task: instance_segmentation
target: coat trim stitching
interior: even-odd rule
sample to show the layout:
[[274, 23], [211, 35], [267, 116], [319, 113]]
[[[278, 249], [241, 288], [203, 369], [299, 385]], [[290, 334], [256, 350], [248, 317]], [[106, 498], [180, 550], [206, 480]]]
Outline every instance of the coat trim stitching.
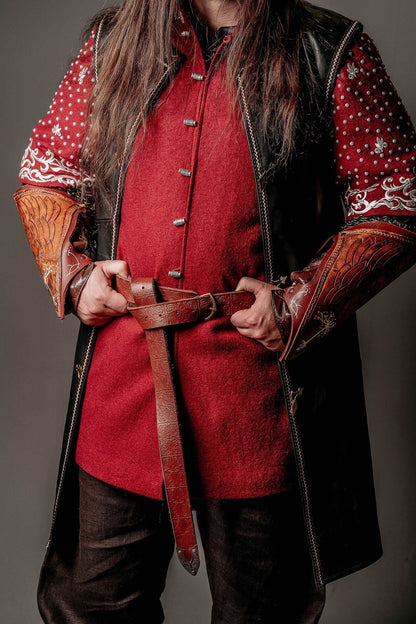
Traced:
[[292, 399], [296, 396], [298, 397], [303, 393], [303, 389], [293, 392], [290, 378], [286, 363], [282, 361], [279, 365], [284, 391], [289, 422], [296, 460], [296, 465], [301, 492], [301, 498], [308, 541], [313, 567], [316, 588], [320, 588], [324, 585], [322, 567], [313, 519], [311, 509], [309, 494], [309, 490], [306, 478], [306, 474], [303, 449], [295, 414], [297, 410], [297, 403]]
[[336, 50], [333, 57], [328, 71], [325, 88], [325, 107], [329, 106], [329, 102], [341, 59], [347, 47], [355, 33], [361, 29], [361, 23], [357, 21], [354, 21], [345, 33]]
[[[61, 472], [54, 505], [50, 535], [52, 536], [57, 514], [58, 507], [61, 495], [65, 475], [69, 457], [69, 452], [72, 445], [72, 441], [75, 425], [79, 402], [80, 402], [82, 388], [86, 379], [87, 365], [89, 360], [96, 331], [96, 327], [93, 327], [90, 336], [85, 356], [81, 365], [81, 375], [78, 384], [73, 408], [71, 418], [71, 422]], [[48, 543], [48, 549], [51, 542], [51, 536]]]
[[266, 281], [273, 282], [274, 278], [273, 258], [271, 238], [270, 212], [266, 192], [261, 182], [262, 174], [262, 168], [258, 148], [251, 118], [249, 111], [244, 88], [241, 79], [241, 74], [237, 79], [243, 107], [243, 114], [247, 122], [246, 126], [248, 142], [252, 149], [252, 160], [254, 160], [255, 177], [260, 207], [260, 215], [263, 235], [264, 247], [264, 254]]
[[[286, 402], [288, 417], [295, 453], [297, 470], [300, 487], [306, 530], [310, 551], [315, 582], [318, 588], [323, 586], [322, 568], [311, 509], [308, 486], [306, 480], [303, 450], [291, 400], [292, 391], [288, 372], [284, 363], [280, 368]], [[273, 271], [270, 212], [266, 193], [260, 182], [261, 174], [261, 163], [250, 114], [245, 96], [244, 88], [241, 81], [241, 76], [238, 76], [239, 91], [243, 105], [243, 113], [247, 122], [247, 136], [255, 164], [254, 171], [259, 195], [260, 213], [264, 247], [264, 256], [266, 271], [266, 278], [273, 280]]]
[[98, 49], [101, 36], [104, 22], [104, 17], [100, 22], [99, 27], [98, 27], [95, 39], [94, 54], [94, 73], [95, 81], [98, 82]]

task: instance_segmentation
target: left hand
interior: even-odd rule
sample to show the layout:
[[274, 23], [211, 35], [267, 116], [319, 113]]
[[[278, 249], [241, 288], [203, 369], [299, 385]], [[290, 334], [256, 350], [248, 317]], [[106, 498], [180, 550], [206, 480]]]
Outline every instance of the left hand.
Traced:
[[251, 338], [257, 341], [266, 348], [274, 352], [283, 351], [284, 345], [276, 323], [272, 307], [271, 298], [271, 291], [274, 288], [269, 284], [250, 277], [242, 277], [237, 284], [236, 290], [245, 290], [254, 294], [256, 299], [252, 306], [248, 309], [238, 311], [231, 316], [230, 321], [234, 325], [241, 335]]

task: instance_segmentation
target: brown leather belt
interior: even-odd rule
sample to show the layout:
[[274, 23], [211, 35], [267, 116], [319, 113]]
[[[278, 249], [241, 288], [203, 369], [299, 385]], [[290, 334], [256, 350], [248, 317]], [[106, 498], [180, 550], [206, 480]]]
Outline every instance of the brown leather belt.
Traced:
[[116, 288], [128, 301], [128, 310], [145, 330], [153, 374], [155, 390], [158, 440], [167, 501], [175, 539], [178, 557], [185, 569], [193, 575], [197, 573], [199, 566], [199, 557], [187, 484], [178, 417], [178, 409], [173, 376], [173, 362], [169, 351], [167, 337], [167, 327], [202, 321], [207, 321], [219, 316], [229, 316], [239, 310], [249, 308], [255, 301], [254, 295], [246, 291], [237, 291], [214, 294], [208, 293], [203, 295], [190, 291], [161, 287], [152, 278], [124, 278], [116, 275], [115, 284]]

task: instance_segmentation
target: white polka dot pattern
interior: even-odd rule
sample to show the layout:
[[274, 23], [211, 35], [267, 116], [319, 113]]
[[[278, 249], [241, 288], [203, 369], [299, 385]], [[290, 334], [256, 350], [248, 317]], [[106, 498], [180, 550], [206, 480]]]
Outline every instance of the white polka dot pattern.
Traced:
[[32, 133], [29, 144], [24, 154], [19, 175], [19, 180], [24, 183], [35, 184], [52, 187], [75, 187], [80, 183], [81, 177], [78, 165], [80, 150], [84, 138], [89, 99], [94, 83], [93, 56], [95, 32], [82, 49], [61, 83], [46, 116], [37, 124]]
[[415, 175], [416, 137], [413, 125], [386, 71], [376, 47], [368, 35], [363, 34], [351, 51], [348, 60], [340, 72], [333, 95], [334, 153], [338, 182], [346, 187], [345, 198], [349, 219], [359, 215], [384, 215], [388, 214], [403, 215], [416, 214], [416, 179]]
[[[363, 34], [339, 74], [333, 96], [334, 140], [334, 153], [338, 182], [346, 187], [345, 198], [349, 218], [365, 214], [403, 214], [416, 213], [416, 180], [415, 176], [416, 138], [414, 129], [407, 113], [386, 72], [376, 47], [368, 35]], [[25, 152], [19, 177], [21, 182], [50, 186], [77, 186], [82, 178], [77, 166], [80, 148], [84, 137], [89, 97], [94, 83], [93, 65], [94, 32], [64, 78], [45, 118], [40, 121], [33, 131], [29, 145]]]

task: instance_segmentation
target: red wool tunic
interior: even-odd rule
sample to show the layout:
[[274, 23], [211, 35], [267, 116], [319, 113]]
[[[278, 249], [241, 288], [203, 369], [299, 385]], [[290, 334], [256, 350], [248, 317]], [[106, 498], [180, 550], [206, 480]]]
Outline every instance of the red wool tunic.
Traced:
[[[127, 260], [133, 276], [154, 276], [160, 284], [204, 292], [233, 290], [242, 274], [264, 280], [261, 237], [253, 172], [241, 118], [233, 117], [222, 79], [223, 66], [207, 74], [199, 47], [192, 33], [180, 43], [187, 60], [156, 112], [149, 117], [145, 138], [139, 134], [129, 167], [123, 199], [117, 257]], [[224, 317], [175, 331], [174, 355], [183, 397], [182, 419], [193, 495], [217, 498], [251, 497], [279, 492], [291, 487], [291, 444], [275, 356], [253, 340], [242, 337]], [[334, 93], [334, 154], [339, 184], [345, 188], [349, 219], [361, 215], [410, 215], [416, 213], [415, 142], [414, 130], [371, 40], [364, 34], [340, 73]], [[89, 473], [109, 483], [154, 498], [161, 498], [163, 482], [157, 443], [154, 390], [145, 337], [135, 320], [125, 315], [100, 330], [88, 379], [77, 447], [77, 462]], [[47, 116], [37, 125], [23, 159], [20, 181], [45, 186], [75, 186], [79, 180], [76, 162], [83, 133], [87, 99], [92, 87], [92, 37], [63, 81]]]
[[[188, 58], [172, 85], [162, 97], [162, 105], [149, 118], [144, 139], [140, 131], [128, 171], [123, 199], [117, 257], [126, 260], [133, 276], [152, 276], [162, 285], [183, 288], [201, 293], [233, 290], [243, 274], [264, 280], [261, 234], [254, 177], [247, 141], [240, 116], [233, 120], [231, 104], [223, 84], [222, 70], [206, 72], [201, 50], [191, 37], [183, 48]], [[174, 355], [183, 398], [182, 420], [190, 433], [186, 437], [185, 454], [191, 457], [190, 482], [192, 494], [222, 498], [259, 496], [287, 489], [289, 483], [287, 465], [291, 453], [288, 427], [275, 355], [254, 341], [241, 336], [225, 317], [175, 331]], [[83, 407], [76, 460], [86, 471], [103, 480], [150, 497], [161, 498], [163, 480], [158, 452], [153, 381], [144, 333], [133, 318], [126, 317], [113, 321], [100, 332], [88, 379]]]

